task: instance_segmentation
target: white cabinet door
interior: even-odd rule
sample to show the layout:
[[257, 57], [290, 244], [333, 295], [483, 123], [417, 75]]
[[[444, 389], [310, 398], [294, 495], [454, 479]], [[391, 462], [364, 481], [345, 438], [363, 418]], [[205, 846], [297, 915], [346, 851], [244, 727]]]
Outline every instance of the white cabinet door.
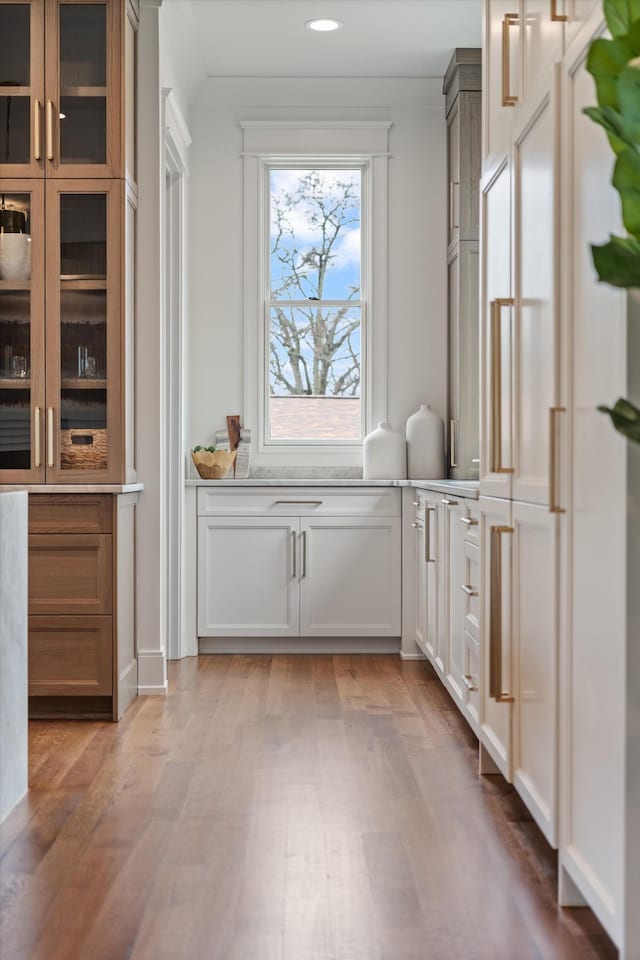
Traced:
[[439, 506], [440, 494], [425, 494], [424, 528], [425, 532], [424, 569], [426, 604], [426, 627], [425, 652], [437, 671], [444, 677], [444, 666], [440, 638], [442, 628], [441, 619], [444, 612], [441, 596], [443, 587], [442, 580], [447, 571], [442, 569], [444, 559], [442, 555], [442, 510]]
[[563, 0], [522, 0], [522, 18], [523, 28], [521, 33], [523, 74], [522, 102], [528, 102], [533, 94], [537, 96], [540, 87], [545, 85], [551, 74], [551, 65], [561, 60], [563, 55], [564, 25]]
[[585, 24], [590, 18], [594, 18], [593, 28], [595, 32], [597, 21], [603, 20], [603, 9], [602, 0], [558, 0], [558, 8], [567, 18], [565, 25], [565, 50], [568, 50], [571, 44]]
[[465, 557], [465, 528], [460, 521], [467, 514], [464, 500], [449, 505], [446, 515], [448, 550], [448, 576], [446, 577], [449, 601], [447, 670], [446, 683], [453, 698], [462, 708], [465, 698], [465, 686], [463, 678], [465, 674], [465, 617], [467, 594], [463, 591], [472, 589], [467, 585]]
[[200, 517], [198, 521], [198, 635], [202, 637], [299, 636], [297, 535], [299, 522], [297, 518], [265, 517]]
[[300, 519], [301, 554], [300, 561], [300, 636], [345, 637], [355, 636], [396, 637], [401, 636], [401, 519], [389, 517], [320, 517]]
[[413, 526], [414, 536], [414, 564], [415, 586], [415, 609], [414, 613], [415, 635], [415, 640], [422, 652], [429, 656], [427, 644], [427, 568], [425, 550], [425, 526], [424, 513], [416, 514], [415, 526]]
[[520, 34], [521, 0], [484, 0], [483, 83], [483, 154], [485, 166], [510, 151], [513, 114], [513, 108], [518, 98], [520, 83]]
[[557, 283], [559, 236], [557, 180], [559, 156], [557, 115], [559, 67], [548, 69], [552, 81], [547, 92], [538, 104], [518, 112], [519, 129], [514, 142], [516, 297], [514, 333], [514, 404], [513, 499], [543, 504], [550, 504], [550, 423], [556, 423], [558, 383], [558, 324]]
[[558, 676], [558, 609], [559, 587], [558, 550], [558, 516], [549, 512], [547, 508], [529, 504], [513, 503], [513, 622], [515, 691], [513, 765], [514, 783], [549, 843], [557, 847]]
[[511, 580], [513, 540], [513, 532], [510, 501], [481, 498], [481, 526], [482, 573], [481, 577], [483, 660], [481, 743], [503, 776], [511, 783], [512, 777], [512, 739], [513, 683], [514, 670], [512, 636], [512, 587]]
[[481, 195], [482, 245], [483, 250], [480, 341], [481, 361], [481, 382], [480, 397], [481, 415], [480, 492], [482, 496], [511, 498], [513, 465], [512, 420], [512, 350], [514, 305], [512, 281], [511, 163], [506, 159], [495, 172], [483, 180]]

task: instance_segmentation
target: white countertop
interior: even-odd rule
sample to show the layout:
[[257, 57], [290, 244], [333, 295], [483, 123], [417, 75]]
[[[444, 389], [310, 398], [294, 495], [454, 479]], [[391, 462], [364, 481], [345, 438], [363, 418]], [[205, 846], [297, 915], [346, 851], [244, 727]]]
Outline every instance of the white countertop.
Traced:
[[238, 487], [251, 488], [298, 487], [344, 487], [348, 488], [367, 487], [407, 487], [457, 495], [463, 497], [477, 499], [479, 492], [479, 482], [471, 480], [466, 481], [442, 480], [370, 480], [346, 478], [304, 479], [299, 478], [291, 479], [286, 478], [274, 479], [249, 478], [245, 480], [224, 479], [216, 480], [190, 479], [186, 481], [187, 486], [230, 488]]

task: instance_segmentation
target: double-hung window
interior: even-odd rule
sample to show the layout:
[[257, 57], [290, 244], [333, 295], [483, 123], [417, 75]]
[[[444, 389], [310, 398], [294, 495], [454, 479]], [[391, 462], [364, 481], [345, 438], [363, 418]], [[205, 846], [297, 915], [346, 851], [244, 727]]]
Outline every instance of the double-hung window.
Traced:
[[265, 164], [265, 226], [263, 238], [265, 272], [264, 435], [266, 445], [352, 445], [360, 443], [364, 433], [366, 349], [366, 259], [363, 255], [366, 233], [366, 164], [307, 160], [299, 165], [271, 163]]

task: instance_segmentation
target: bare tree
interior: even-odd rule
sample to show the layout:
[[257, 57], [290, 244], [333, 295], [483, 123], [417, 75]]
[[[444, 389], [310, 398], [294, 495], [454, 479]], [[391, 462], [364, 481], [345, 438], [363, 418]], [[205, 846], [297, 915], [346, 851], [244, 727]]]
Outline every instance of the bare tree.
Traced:
[[[272, 265], [277, 264], [279, 277], [271, 298], [281, 303], [272, 308], [270, 364], [272, 394], [358, 396], [360, 383], [360, 352], [354, 338], [360, 327], [360, 310], [349, 306], [359, 295], [359, 286], [349, 286], [345, 302], [337, 306], [322, 306], [329, 269], [336, 260], [339, 243], [348, 230], [359, 224], [359, 188], [349, 179], [332, 181], [330, 189], [319, 171], [309, 170], [300, 177], [295, 188], [272, 195]], [[302, 216], [314, 239], [310, 245], [304, 247], [296, 237], [292, 222], [294, 215]], [[281, 302], [289, 300], [306, 301], [302, 306], [289, 307]]]

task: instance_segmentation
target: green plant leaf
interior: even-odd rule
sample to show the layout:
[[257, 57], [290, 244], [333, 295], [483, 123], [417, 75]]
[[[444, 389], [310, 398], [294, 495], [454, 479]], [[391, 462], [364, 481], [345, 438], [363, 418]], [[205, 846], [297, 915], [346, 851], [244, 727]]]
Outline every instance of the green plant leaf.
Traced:
[[622, 125], [632, 144], [636, 149], [640, 149], [640, 64], [634, 61], [626, 66], [621, 72], [618, 81], [618, 96], [622, 118]]
[[614, 186], [620, 195], [622, 205], [623, 221], [628, 232], [634, 236], [640, 236], [640, 153], [633, 149], [628, 148], [619, 154], [615, 167], [612, 181]]
[[623, 238], [611, 236], [609, 242], [603, 245], [591, 247], [594, 265], [600, 280], [614, 286], [624, 288], [631, 288], [640, 287], [640, 241], [633, 237]]
[[584, 114], [598, 124], [602, 126], [607, 133], [612, 148], [617, 155], [629, 147], [633, 147], [634, 144], [624, 127], [622, 116], [615, 110], [611, 107], [588, 107], [583, 110]]
[[603, 405], [599, 406], [598, 410], [609, 415], [616, 430], [635, 443], [640, 444], [640, 410], [633, 404], [624, 398], [620, 398], [612, 409]]
[[604, 12], [608, 28], [614, 38], [628, 33], [634, 21], [640, 19], [640, 0], [604, 0]]
[[624, 37], [613, 40], [601, 38], [594, 40], [590, 47], [587, 62], [587, 69], [594, 79], [596, 86], [598, 102], [601, 108], [607, 106], [619, 111], [618, 80], [622, 72], [634, 55], [633, 50], [628, 41], [628, 34]]

